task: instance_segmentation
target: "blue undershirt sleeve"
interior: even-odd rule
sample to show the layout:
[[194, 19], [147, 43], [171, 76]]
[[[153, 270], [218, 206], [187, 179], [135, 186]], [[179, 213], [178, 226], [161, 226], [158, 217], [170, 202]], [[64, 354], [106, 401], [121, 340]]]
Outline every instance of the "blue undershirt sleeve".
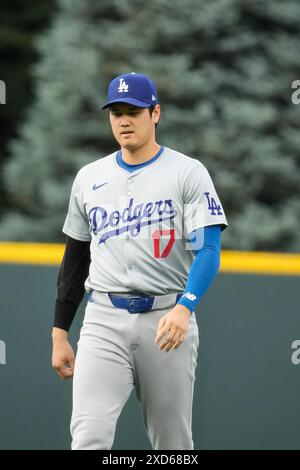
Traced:
[[[189, 272], [185, 289], [178, 303], [185, 306], [192, 312], [196, 307], [212, 282], [218, 272], [220, 264], [221, 238], [221, 226], [218, 225], [204, 227], [204, 236], [203, 245], [199, 250], [194, 249], [195, 257]], [[203, 228], [195, 230], [189, 234], [189, 240], [199, 240], [203, 234]]]

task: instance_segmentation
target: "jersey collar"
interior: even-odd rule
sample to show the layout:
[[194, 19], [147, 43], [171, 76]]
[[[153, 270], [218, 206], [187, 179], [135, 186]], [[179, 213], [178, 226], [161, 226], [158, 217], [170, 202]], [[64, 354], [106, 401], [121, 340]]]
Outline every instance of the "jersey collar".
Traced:
[[161, 146], [159, 151], [149, 160], [143, 163], [137, 164], [129, 164], [124, 161], [122, 157], [122, 153], [121, 150], [118, 151], [116, 157], [117, 164], [122, 168], [130, 172], [136, 171], [136, 170], [147, 166], [151, 164], [159, 158], [159, 157], [162, 153], [165, 147]]

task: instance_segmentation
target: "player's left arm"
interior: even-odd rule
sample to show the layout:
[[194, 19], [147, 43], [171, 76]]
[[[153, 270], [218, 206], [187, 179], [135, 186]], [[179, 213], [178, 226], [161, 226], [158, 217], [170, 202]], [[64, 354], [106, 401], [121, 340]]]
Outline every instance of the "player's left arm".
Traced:
[[191, 314], [194, 310], [211, 284], [219, 269], [220, 263], [221, 239], [221, 225], [214, 225], [192, 231], [189, 237], [192, 242], [192, 246], [197, 247], [200, 239], [204, 245], [199, 249], [194, 249], [195, 257], [190, 269], [185, 289], [180, 299], [174, 308], [161, 318], [158, 324], [157, 333], [155, 340], [158, 344], [163, 337], [163, 340], [159, 348], [167, 352], [171, 349], [177, 349], [183, 341], [188, 330], [189, 320]]

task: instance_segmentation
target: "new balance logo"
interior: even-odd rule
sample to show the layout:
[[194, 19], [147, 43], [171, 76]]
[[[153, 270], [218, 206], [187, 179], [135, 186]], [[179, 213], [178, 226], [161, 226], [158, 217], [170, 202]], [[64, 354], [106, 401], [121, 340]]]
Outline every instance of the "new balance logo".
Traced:
[[126, 92], [127, 94], [128, 90], [128, 86], [124, 80], [123, 78], [118, 80], [120, 81], [120, 82], [118, 90], [119, 93]]
[[213, 215], [223, 215], [222, 209], [220, 204], [218, 205], [213, 197], [210, 197], [209, 192], [206, 192], [204, 193], [207, 199], [208, 204], [208, 208], [210, 211], [212, 216]]
[[185, 294], [181, 297], [183, 298], [186, 297], [188, 299], [192, 301], [196, 300], [197, 297], [193, 294], [189, 292]]
[[156, 99], [154, 95], [152, 95], [152, 101], [156, 101]]

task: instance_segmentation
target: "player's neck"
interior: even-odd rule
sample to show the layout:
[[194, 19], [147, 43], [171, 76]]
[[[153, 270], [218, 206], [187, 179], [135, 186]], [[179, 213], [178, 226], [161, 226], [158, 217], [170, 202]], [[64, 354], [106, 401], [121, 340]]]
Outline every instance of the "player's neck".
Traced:
[[134, 149], [130, 149], [121, 147], [122, 154], [122, 158], [126, 164], [138, 164], [146, 162], [155, 156], [161, 147], [156, 141], [154, 141], [143, 146], [139, 148]]

